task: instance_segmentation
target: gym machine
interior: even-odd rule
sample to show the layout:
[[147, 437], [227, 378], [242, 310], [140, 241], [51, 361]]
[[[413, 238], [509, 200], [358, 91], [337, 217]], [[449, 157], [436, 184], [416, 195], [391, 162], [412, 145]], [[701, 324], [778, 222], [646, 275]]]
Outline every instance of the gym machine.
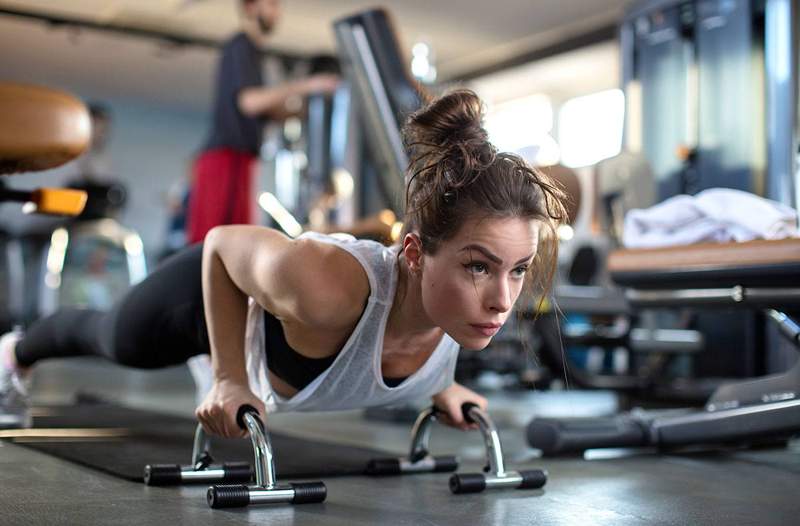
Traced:
[[[402, 216], [405, 176], [408, 161], [400, 131], [405, 118], [421, 106], [424, 95], [418, 84], [408, 72], [388, 13], [381, 9], [374, 9], [338, 20], [334, 24], [338, 51], [345, 75], [351, 85], [351, 98], [362, 118], [363, 129], [369, 130], [365, 138], [373, 165], [369, 171], [374, 177], [363, 175], [357, 179], [357, 191], [360, 195], [360, 215], [368, 215], [384, 208], [390, 208], [398, 217]], [[371, 186], [374, 181], [378, 182], [377, 187]]]
[[[0, 176], [54, 168], [71, 160], [81, 154], [89, 145], [90, 127], [89, 114], [84, 104], [67, 93], [38, 86], [4, 82], [0, 86], [0, 114], [4, 115], [0, 123]], [[6, 329], [25, 320], [25, 269], [24, 250], [19, 238], [12, 233], [4, 232], [0, 241], [0, 289], [7, 301], [0, 316], [0, 321]], [[76, 216], [83, 211], [87, 198], [86, 192], [77, 189], [47, 188], [20, 190], [9, 188], [3, 176], [0, 180], [0, 202], [20, 202], [24, 212], [49, 215]]]
[[[758, 240], [744, 243], [704, 244], [656, 249], [619, 250], [611, 254], [609, 261], [611, 276], [617, 283], [628, 288], [626, 296], [631, 307], [750, 308], [761, 312], [768, 321], [774, 323], [782, 336], [796, 351], [800, 351], [800, 326], [792, 314], [800, 307], [800, 239]], [[699, 445], [746, 445], [781, 442], [800, 432], [800, 360], [783, 372], [720, 385], [700, 410], [671, 410], [664, 412], [632, 411], [615, 417], [583, 419], [535, 419], [528, 425], [527, 436], [530, 445], [548, 455], [581, 453], [585, 450], [595, 448], [653, 446], [664, 450]]]

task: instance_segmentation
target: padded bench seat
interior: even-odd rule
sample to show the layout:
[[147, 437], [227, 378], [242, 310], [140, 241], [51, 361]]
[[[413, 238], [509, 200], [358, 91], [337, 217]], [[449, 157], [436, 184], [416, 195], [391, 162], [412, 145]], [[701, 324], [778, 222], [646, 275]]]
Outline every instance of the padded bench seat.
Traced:
[[651, 249], [627, 249], [614, 251], [609, 256], [608, 269], [613, 280], [623, 286], [639, 289], [654, 289], [665, 290], [722, 287], [800, 287], [800, 239], [792, 238], [780, 240], [756, 240], [748, 242], [710, 243]]
[[82, 102], [65, 92], [37, 86], [0, 81], [0, 148], [0, 174], [7, 174], [48, 169], [62, 164], [80, 155], [90, 144], [91, 126], [88, 111]]

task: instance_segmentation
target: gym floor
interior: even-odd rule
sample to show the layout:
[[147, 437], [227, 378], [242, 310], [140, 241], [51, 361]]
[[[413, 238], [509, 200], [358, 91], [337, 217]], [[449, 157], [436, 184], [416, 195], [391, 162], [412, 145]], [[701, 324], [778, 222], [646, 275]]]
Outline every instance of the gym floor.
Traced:
[[[0, 441], [0, 524], [158, 525], [162, 524], [423, 525], [519, 525], [528, 524], [691, 525], [712, 524], [795, 525], [800, 511], [797, 486], [800, 481], [800, 443], [791, 443], [789, 448], [752, 451], [700, 452], [661, 456], [649, 451], [600, 456], [590, 459], [538, 459], [524, 442], [524, 424], [534, 415], [605, 413], [614, 410], [615, 400], [610, 394], [574, 392], [490, 395], [490, 413], [500, 432], [506, 464], [509, 469], [545, 468], [550, 477], [543, 491], [511, 490], [452, 496], [447, 485], [449, 473], [382, 478], [344, 477], [327, 479], [328, 497], [324, 504], [262, 506], [231, 510], [210, 510], [205, 503], [205, 487], [159, 488], [125, 481], [4, 441]], [[185, 368], [153, 372], [134, 372], [93, 360], [83, 359], [48, 363], [37, 369], [34, 379], [35, 404], [65, 403], [80, 389], [136, 407], [191, 415], [195, 388]], [[391, 450], [403, 455], [409, 445], [410, 425], [367, 421], [359, 411], [310, 415], [287, 414], [271, 415], [267, 428], [302, 437]], [[437, 426], [431, 437], [432, 453], [460, 455], [463, 472], [479, 471], [484, 461], [484, 447], [477, 432], [465, 433]]]

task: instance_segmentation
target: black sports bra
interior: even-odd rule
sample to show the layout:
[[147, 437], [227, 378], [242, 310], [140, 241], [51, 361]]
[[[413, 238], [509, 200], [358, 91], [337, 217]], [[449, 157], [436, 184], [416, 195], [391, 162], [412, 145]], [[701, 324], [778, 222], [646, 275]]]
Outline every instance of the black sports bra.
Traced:
[[[309, 358], [302, 355], [290, 347], [287, 341], [280, 321], [269, 312], [264, 310], [266, 354], [268, 369], [279, 378], [297, 390], [302, 390], [323, 372], [332, 365], [337, 355], [324, 358]], [[407, 378], [392, 378], [384, 377], [383, 382], [390, 387], [396, 387]]]

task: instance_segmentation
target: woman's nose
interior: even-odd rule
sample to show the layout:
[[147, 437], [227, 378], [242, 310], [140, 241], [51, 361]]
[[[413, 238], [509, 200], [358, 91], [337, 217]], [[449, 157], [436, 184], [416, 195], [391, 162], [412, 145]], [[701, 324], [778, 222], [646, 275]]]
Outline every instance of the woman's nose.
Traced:
[[499, 279], [495, 284], [489, 298], [489, 309], [498, 312], [503, 313], [509, 311], [512, 305], [510, 286], [507, 279]]

